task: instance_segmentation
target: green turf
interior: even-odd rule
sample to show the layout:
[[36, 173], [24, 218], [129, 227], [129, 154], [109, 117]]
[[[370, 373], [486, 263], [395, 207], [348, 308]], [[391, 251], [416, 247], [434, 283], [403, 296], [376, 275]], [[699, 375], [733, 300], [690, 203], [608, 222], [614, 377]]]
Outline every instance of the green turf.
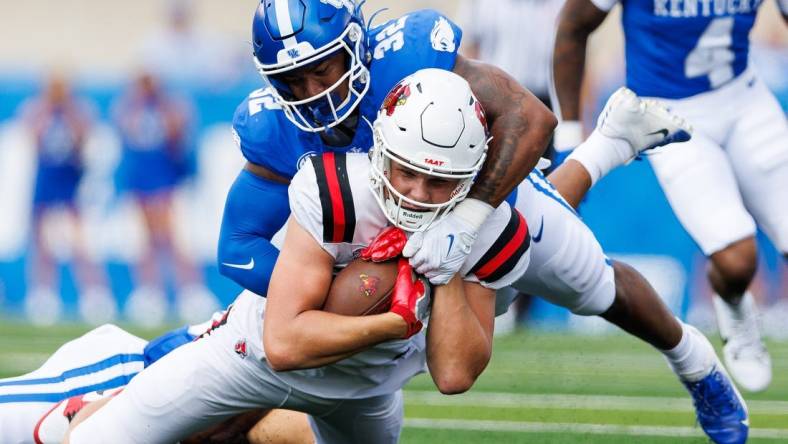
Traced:
[[[635, 438], [631, 436], [603, 435], [588, 435], [572, 433], [531, 433], [525, 434], [521, 433], [464, 431], [459, 434], [455, 431], [447, 430], [421, 430], [409, 428], [405, 428], [403, 432], [401, 442], [411, 444], [421, 443], [442, 444], [458, 444], [463, 443], [486, 444], [591, 444], [670, 444], [678, 442], [675, 437], [651, 437], [639, 436]], [[708, 442], [704, 438], [685, 438], [678, 441], [684, 444], [702, 444]]]
[[[702, 443], [686, 393], [660, 355], [650, 347], [623, 335], [585, 337], [567, 334], [523, 332], [496, 340], [493, 361], [468, 395], [448, 397], [437, 394], [430, 378], [424, 374], [416, 378], [406, 387], [406, 423], [402, 438], [402, 443], [448, 443], [452, 444], [481, 443]], [[0, 322], [0, 377], [13, 376], [34, 369], [63, 342], [86, 331], [85, 326], [69, 325], [41, 329], [13, 322]], [[751, 403], [752, 443], [788, 442], [788, 342], [768, 344], [774, 360], [774, 382], [765, 393], [744, 395]], [[131, 328], [133, 333], [149, 339], [161, 331], [143, 331]], [[565, 426], [598, 428], [593, 432], [561, 429]], [[551, 405], [541, 405], [542, 399], [548, 399]], [[639, 427], [622, 432], [624, 426]], [[681, 432], [674, 436], [669, 435], [673, 429]], [[610, 427], [616, 428], [617, 432], [610, 433]]]

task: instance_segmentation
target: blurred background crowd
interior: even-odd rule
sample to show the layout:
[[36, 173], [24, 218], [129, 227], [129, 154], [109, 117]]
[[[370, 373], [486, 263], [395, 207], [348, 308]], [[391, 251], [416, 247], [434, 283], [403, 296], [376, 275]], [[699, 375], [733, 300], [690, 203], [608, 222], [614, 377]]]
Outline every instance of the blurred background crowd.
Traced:
[[[79, 319], [95, 324], [119, 318], [150, 326], [177, 319], [198, 321], [233, 299], [241, 288], [217, 273], [216, 248], [225, 194], [244, 162], [233, 141], [229, 127], [236, 106], [262, 83], [253, 66], [249, 41], [251, 18], [258, 1], [148, 0], [120, 4], [91, 0], [69, 0], [61, 2], [0, 2], [0, 75], [0, 318], [23, 317], [40, 324]], [[675, 219], [646, 161], [635, 163], [604, 178], [591, 192], [580, 212], [612, 257], [624, 257], [647, 277], [676, 313], [702, 327], [714, 327], [703, 255]], [[461, 53], [502, 67], [544, 101], [550, 102], [549, 85], [553, 25], [564, 0], [460, 0], [400, 1], [368, 0], [365, 15], [389, 6], [378, 23], [412, 9], [434, 7], [454, 18], [464, 30]], [[618, 14], [614, 12], [592, 39], [584, 95], [584, 123], [589, 131], [608, 95], [623, 83], [623, 47]], [[765, 4], [753, 33], [755, 67], [788, 111], [788, 34], [772, 0]], [[783, 326], [788, 313], [788, 266], [761, 235], [760, 266], [754, 289], [762, 305], [765, 335], [788, 336]], [[593, 318], [578, 318], [537, 299], [520, 305], [511, 316], [530, 325], [604, 330], [604, 324]]]

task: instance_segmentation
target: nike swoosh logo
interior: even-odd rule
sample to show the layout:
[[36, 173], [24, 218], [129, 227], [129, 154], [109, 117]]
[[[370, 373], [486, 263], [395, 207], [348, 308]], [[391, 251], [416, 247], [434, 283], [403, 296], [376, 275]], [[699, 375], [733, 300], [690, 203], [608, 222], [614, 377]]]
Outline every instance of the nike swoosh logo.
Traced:
[[749, 419], [743, 419], [745, 420], [741, 420], [741, 423], [746, 426], [749, 427], [750, 425]]
[[449, 245], [446, 256], [448, 259], [449, 254], [451, 251], [453, 245], [454, 239], [454, 234], [449, 234], [448, 233], [447, 238], [449, 238]]
[[541, 241], [544, 225], [544, 218], [542, 215], [540, 226], [538, 232], [532, 238], [533, 242], [537, 243]]
[[648, 135], [652, 135], [661, 134], [663, 138], [664, 137], [667, 137], [669, 133], [667, 129], [665, 128], [646, 134]]
[[222, 264], [228, 267], [233, 268], [245, 270], [250, 270], [254, 268], [254, 258], [251, 258], [249, 262], [246, 264], [236, 264], [223, 262]]

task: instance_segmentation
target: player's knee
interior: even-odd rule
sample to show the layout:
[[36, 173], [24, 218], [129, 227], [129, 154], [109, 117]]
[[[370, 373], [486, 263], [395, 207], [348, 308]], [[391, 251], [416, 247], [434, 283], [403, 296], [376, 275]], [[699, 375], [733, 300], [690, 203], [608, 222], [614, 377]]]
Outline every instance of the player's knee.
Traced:
[[627, 264], [616, 261], [613, 265], [615, 280], [615, 297], [613, 303], [602, 315], [607, 318], [606, 314], [608, 315], [614, 312], [623, 313], [629, 312], [632, 304], [632, 298], [637, 297], [639, 292], [638, 288], [647, 283], [644, 277], [632, 267]]
[[608, 311], [615, 301], [617, 296], [617, 284], [615, 279], [618, 273], [613, 273], [612, 277], [608, 275], [608, 271], [598, 276], [595, 284], [583, 292], [579, 293], [578, 298], [572, 302], [572, 304], [566, 307], [574, 314], [582, 316], [597, 316]]
[[755, 275], [757, 268], [757, 250], [755, 242], [753, 238], [748, 238], [733, 244], [711, 255], [711, 267], [710, 274], [714, 275], [724, 282], [727, 287], [736, 292], [744, 292], [747, 288]]

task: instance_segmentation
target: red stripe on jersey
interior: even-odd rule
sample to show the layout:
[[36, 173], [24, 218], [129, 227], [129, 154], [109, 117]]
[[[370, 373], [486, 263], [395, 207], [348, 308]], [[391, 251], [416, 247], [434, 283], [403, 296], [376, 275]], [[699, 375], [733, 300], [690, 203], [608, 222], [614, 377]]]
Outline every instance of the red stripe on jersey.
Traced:
[[325, 164], [325, 172], [327, 181], [332, 204], [332, 212], [334, 221], [332, 242], [342, 242], [344, 236], [345, 222], [344, 206], [339, 181], [336, 168], [335, 153], [327, 153], [323, 156]]
[[527, 235], [527, 225], [522, 215], [518, 212], [516, 212], [518, 219], [518, 226], [514, 235], [511, 239], [496, 255], [474, 273], [478, 279], [483, 280], [492, 274], [512, 256], [523, 243], [526, 239]]

